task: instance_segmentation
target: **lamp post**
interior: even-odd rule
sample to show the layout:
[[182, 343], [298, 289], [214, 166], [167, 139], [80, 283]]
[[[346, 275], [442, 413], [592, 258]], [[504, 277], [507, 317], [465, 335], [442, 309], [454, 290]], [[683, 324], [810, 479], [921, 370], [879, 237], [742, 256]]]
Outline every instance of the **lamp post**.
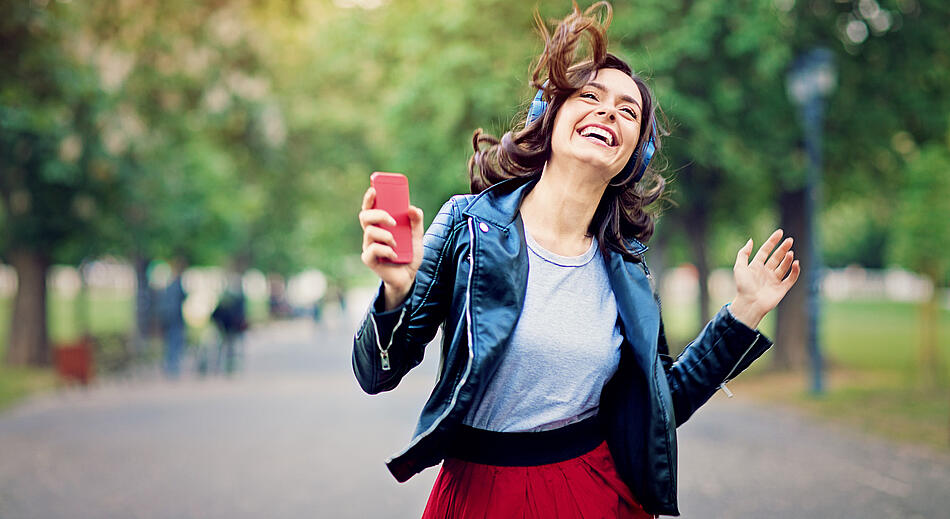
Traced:
[[814, 48], [800, 55], [793, 63], [787, 75], [787, 87], [788, 95], [798, 108], [804, 132], [804, 141], [808, 159], [808, 168], [806, 180], [805, 213], [805, 228], [810, 246], [807, 305], [808, 330], [807, 343], [811, 380], [811, 392], [817, 395], [823, 392], [823, 363], [819, 339], [820, 287], [823, 264], [816, 221], [820, 198], [822, 126], [825, 101], [837, 82], [832, 51], [824, 48]]

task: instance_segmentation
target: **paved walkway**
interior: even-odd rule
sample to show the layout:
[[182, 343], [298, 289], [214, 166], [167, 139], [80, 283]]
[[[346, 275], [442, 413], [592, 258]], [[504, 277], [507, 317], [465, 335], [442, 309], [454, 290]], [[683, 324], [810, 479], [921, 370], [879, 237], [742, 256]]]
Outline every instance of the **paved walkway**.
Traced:
[[[318, 327], [305, 320], [268, 326], [248, 334], [245, 371], [229, 379], [187, 377], [174, 383], [150, 375], [133, 380], [102, 382], [89, 389], [69, 390], [38, 397], [0, 415], [0, 518], [258, 518], [263, 517], [408, 518], [419, 517], [436, 471], [431, 468], [402, 486], [391, 478], [381, 462], [404, 445], [434, 378], [437, 360], [433, 354], [392, 393], [370, 397], [361, 393], [350, 372], [348, 327]], [[715, 399], [680, 430], [681, 509], [685, 518], [893, 518], [946, 518], [950, 509], [950, 460], [922, 450], [903, 448], [814, 423], [794, 415], [751, 404], [740, 394], [733, 400]]]

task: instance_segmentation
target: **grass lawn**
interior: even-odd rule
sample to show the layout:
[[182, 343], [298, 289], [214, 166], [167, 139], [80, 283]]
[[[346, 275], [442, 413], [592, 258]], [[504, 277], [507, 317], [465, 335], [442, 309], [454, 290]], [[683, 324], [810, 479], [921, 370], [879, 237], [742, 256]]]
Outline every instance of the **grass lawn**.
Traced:
[[944, 452], [950, 452], [950, 391], [945, 387], [939, 390], [930, 390], [908, 383], [905, 376], [891, 371], [854, 370], [838, 367], [826, 376], [827, 392], [818, 398], [806, 392], [807, 377], [803, 374], [776, 374], [762, 371], [742, 376], [728, 385], [734, 392], [767, 403], [791, 407], [824, 420], [903, 442], [926, 445]]
[[[769, 353], [756, 362], [749, 371], [730, 384], [730, 388], [763, 401], [791, 406], [823, 419], [897, 440], [927, 445], [950, 452], [950, 312], [942, 310], [940, 315], [939, 346], [943, 382], [935, 388], [925, 388], [920, 380], [918, 308], [915, 304], [891, 302], [849, 302], [826, 302], [821, 323], [822, 345], [829, 371], [826, 377], [826, 393], [818, 398], [807, 392], [808, 380], [805, 374], [780, 374], [769, 372]], [[695, 307], [663, 308], [672, 345], [685, 344], [694, 328]], [[767, 318], [760, 328], [768, 335], [774, 331], [774, 323]]]
[[[906, 377], [908, 382], [913, 382], [919, 367], [919, 343], [920, 339], [918, 309], [916, 304], [877, 302], [850, 302], [845, 304], [827, 305], [826, 318], [827, 324], [822, 331], [822, 337], [827, 346], [831, 359], [845, 367], [875, 371], [882, 370], [896, 372]], [[945, 380], [950, 376], [950, 311], [942, 310], [939, 318], [940, 326], [938, 334], [940, 356], [943, 360], [942, 366]]]
[[11, 367], [0, 365], [0, 411], [31, 394], [54, 387], [56, 383], [56, 378], [53, 372], [47, 369]]

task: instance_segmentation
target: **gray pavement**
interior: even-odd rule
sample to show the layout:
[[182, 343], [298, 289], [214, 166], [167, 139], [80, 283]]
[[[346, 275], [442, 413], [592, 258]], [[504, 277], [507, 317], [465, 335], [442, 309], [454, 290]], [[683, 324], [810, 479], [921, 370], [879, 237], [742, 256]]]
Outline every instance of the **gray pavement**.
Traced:
[[[244, 372], [230, 378], [188, 376], [174, 383], [149, 374], [41, 396], [0, 414], [0, 518], [243, 518], [274, 517], [363, 518], [374, 517], [411, 518], [420, 515], [437, 469], [429, 469], [404, 485], [394, 482], [382, 462], [405, 445], [436, 374], [436, 348], [395, 392], [371, 397], [361, 393], [351, 374], [349, 326], [297, 321], [266, 326], [248, 333]], [[685, 518], [803, 518], [950, 518], [950, 459], [922, 449], [903, 447], [812, 422], [796, 414], [755, 405], [740, 393], [735, 399], [716, 398], [680, 430], [681, 510]]]

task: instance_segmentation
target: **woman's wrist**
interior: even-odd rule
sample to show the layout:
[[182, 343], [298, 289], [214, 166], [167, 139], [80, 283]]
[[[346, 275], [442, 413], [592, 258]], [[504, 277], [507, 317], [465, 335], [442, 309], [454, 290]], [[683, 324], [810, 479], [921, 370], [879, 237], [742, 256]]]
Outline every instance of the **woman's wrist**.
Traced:
[[735, 319], [740, 321], [751, 329], [756, 329], [767, 312], [763, 312], [753, 303], [738, 296], [729, 304], [729, 310]]
[[383, 289], [384, 305], [385, 311], [392, 310], [401, 305], [406, 299], [408, 297], [411, 285], [402, 287], [383, 282], [384, 290]]

